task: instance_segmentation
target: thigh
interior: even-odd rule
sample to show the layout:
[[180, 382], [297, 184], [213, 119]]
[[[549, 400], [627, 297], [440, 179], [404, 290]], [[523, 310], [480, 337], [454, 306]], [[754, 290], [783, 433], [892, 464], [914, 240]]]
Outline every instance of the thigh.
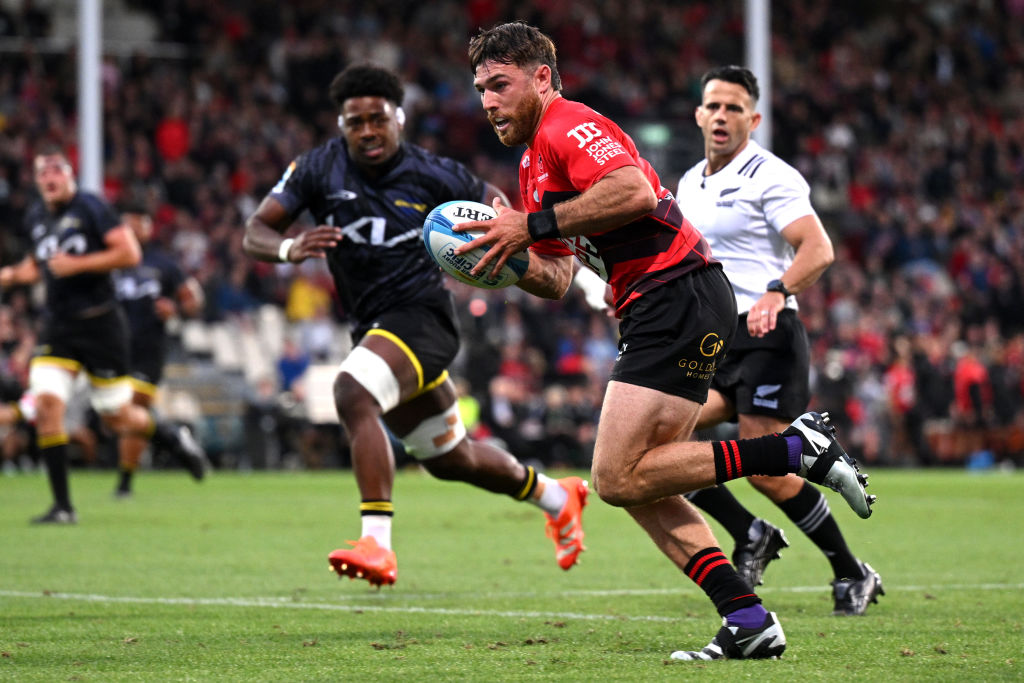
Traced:
[[403, 380], [402, 401], [430, 389], [433, 384], [444, 382], [442, 377], [458, 351], [459, 341], [453, 310], [440, 301], [437, 305], [417, 304], [387, 311], [374, 318], [372, 322], [364, 326], [365, 331], [359, 343], [375, 349], [393, 347], [396, 353], [388, 353], [388, 358], [399, 356], [405, 360], [396, 367], [407, 366], [412, 369], [414, 384], [408, 394]]
[[692, 400], [646, 387], [613, 380], [609, 382], [600, 415], [594, 455], [595, 468], [614, 463], [617, 468], [639, 460], [645, 452], [659, 445], [688, 439], [694, 428], [700, 412], [700, 404]]
[[[417, 305], [384, 312], [357, 332], [358, 345], [340, 367], [340, 373], [347, 374], [373, 396], [385, 414], [444, 383], [447, 378], [446, 368], [457, 352], [459, 341], [453, 319], [446, 310], [426, 305]], [[344, 389], [344, 377], [338, 379]], [[344, 400], [347, 396], [341, 395], [338, 400]]]

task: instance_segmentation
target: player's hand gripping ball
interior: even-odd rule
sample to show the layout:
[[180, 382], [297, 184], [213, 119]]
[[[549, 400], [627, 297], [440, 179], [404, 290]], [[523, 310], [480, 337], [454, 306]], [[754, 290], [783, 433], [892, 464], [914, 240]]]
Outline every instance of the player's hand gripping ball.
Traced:
[[488, 220], [496, 217], [495, 209], [479, 202], [459, 200], [444, 203], [434, 208], [426, 217], [423, 228], [423, 242], [428, 253], [440, 268], [459, 281], [479, 288], [490, 289], [504, 288], [516, 283], [528, 269], [529, 255], [527, 251], [520, 252], [509, 258], [504, 266], [494, 277], [490, 276], [490, 265], [476, 277], [469, 272], [477, 264], [487, 248], [478, 248], [462, 254], [454, 254], [456, 247], [473, 240], [482, 233], [474, 231], [459, 233], [453, 232], [451, 228], [456, 224], [467, 221]]

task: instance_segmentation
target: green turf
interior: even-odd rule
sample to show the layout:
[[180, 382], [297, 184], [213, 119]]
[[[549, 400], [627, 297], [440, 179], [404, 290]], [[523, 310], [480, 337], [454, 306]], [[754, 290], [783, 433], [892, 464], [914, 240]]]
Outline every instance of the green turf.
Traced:
[[592, 498], [585, 515], [588, 550], [572, 572], [558, 570], [537, 509], [459, 484], [438, 482], [416, 472], [402, 472], [395, 486], [395, 544], [400, 563], [398, 584], [380, 591], [329, 574], [325, 555], [358, 533], [355, 485], [349, 472], [249, 475], [217, 473], [199, 486], [179, 473], [142, 473], [133, 500], [113, 501], [114, 473], [76, 471], [71, 482], [81, 522], [75, 527], [30, 527], [26, 519], [47, 507], [48, 495], [42, 474], [0, 478], [0, 679], [22, 681], [199, 681], [656, 680], [700, 677], [707, 680], [982, 681], [1024, 679], [1024, 476], [936, 471], [873, 471], [871, 490], [880, 496], [873, 518], [861, 521], [830, 491], [827, 496], [853, 550], [882, 573], [887, 593], [863, 618], [831, 618], [830, 575], [825, 559], [778, 511], [741, 481], [731, 486], [740, 498], [787, 530], [792, 546], [768, 569], [761, 593], [767, 607], [779, 613], [790, 645], [780, 661], [667, 662], [672, 649], [703, 647], [720, 625], [709, 601], [660, 554], [625, 513]]

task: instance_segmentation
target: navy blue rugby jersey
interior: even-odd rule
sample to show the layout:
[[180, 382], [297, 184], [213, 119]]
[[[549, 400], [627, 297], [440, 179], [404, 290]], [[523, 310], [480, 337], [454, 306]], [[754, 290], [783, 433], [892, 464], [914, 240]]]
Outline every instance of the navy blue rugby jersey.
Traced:
[[307, 208], [318, 224], [341, 227], [344, 237], [326, 257], [345, 311], [358, 322], [368, 322], [381, 312], [411, 302], [444, 300], [448, 296], [440, 272], [422, 245], [422, 225], [427, 213], [441, 203], [454, 200], [484, 201], [485, 183], [460, 163], [404, 142], [386, 173], [377, 179], [368, 179], [349, 158], [344, 138], [335, 138], [302, 155], [291, 164], [270, 194], [294, 217]]
[[147, 244], [143, 249], [143, 257], [140, 264], [132, 268], [119, 270], [114, 273], [116, 295], [126, 313], [132, 334], [150, 337], [165, 335], [165, 322], [156, 314], [155, 301], [162, 297], [175, 299], [179, 288], [185, 279], [184, 273], [168, 254], [157, 247]]
[[109, 272], [89, 272], [62, 278], [54, 278], [47, 266], [48, 258], [59, 252], [80, 255], [106, 249], [105, 234], [121, 222], [106, 202], [92, 193], [78, 191], [67, 204], [52, 214], [40, 199], [31, 205], [25, 216], [25, 230], [33, 244], [33, 257], [43, 272], [46, 284], [48, 313], [61, 318], [81, 318], [109, 308], [116, 303], [112, 278]]

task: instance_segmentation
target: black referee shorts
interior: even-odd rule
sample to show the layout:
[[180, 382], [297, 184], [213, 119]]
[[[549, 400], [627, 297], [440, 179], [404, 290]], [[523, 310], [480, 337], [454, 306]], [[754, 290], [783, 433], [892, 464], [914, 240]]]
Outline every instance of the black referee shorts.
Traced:
[[786, 420], [794, 419], [805, 411], [810, 400], [809, 373], [810, 353], [808, 335], [797, 313], [790, 309], [785, 309], [778, 315], [776, 328], [764, 337], [752, 338], [747, 331], [747, 315], [740, 316], [736, 336], [728, 354], [712, 381], [712, 387], [734, 403], [738, 414], [753, 414], [771, 416]]

